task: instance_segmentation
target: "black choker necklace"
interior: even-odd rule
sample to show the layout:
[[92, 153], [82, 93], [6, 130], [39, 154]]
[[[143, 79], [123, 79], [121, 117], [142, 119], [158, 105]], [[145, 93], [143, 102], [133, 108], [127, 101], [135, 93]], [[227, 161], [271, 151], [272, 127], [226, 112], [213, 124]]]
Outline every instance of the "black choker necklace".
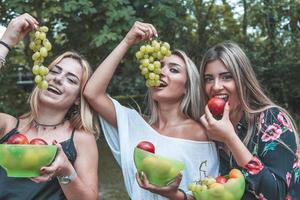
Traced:
[[64, 124], [65, 120], [65, 119], [62, 121], [56, 124], [51, 124], [53, 125], [48, 124], [44, 124], [37, 122], [34, 118], [33, 121], [33, 125], [37, 130], [40, 126], [41, 127], [45, 130], [48, 128], [52, 128], [55, 129], [59, 126]]

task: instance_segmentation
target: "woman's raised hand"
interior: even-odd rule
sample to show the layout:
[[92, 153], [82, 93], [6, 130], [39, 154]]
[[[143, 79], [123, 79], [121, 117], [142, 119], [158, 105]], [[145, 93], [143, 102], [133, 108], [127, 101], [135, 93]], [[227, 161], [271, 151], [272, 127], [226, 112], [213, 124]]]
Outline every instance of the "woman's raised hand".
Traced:
[[230, 120], [229, 115], [230, 110], [228, 102], [225, 105], [224, 111], [222, 119], [218, 120], [214, 118], [207, 105], [205, 108], [205, 114], [201, 116], [200, 120], [207, 130], [208, 134], [209, 137], [214, 140], [226, 143], [236, 136], [235, 131], [233, 125]]
[[27, 33], [36, 29], [37, 29], [38, 25], [38, 21], [33, 17], [27, 13], [25, 13], [11, 20], [7, 27], [7, 28], [3, 35], [1, 40], [7, 44], [11, 47], [14, 47], [19, 41], [23, 39], [23, 38]]
[[124, 39], [126, 43], [130, 46], [131, 46], [141, 41], [148, 40], [154, 37], [155, 36], [157, 36], [157, 32], [155, 28], [152, 24], [136, 21], [130, 30], [127, 34]]

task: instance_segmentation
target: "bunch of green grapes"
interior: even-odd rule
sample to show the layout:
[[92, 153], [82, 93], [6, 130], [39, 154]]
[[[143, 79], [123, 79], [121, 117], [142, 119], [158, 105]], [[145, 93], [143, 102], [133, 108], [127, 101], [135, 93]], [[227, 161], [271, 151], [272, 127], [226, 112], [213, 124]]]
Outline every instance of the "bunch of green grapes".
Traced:
[[170, 45], [166, 42], [159, 41], [155, 40], [151, 40], [148, 44], [142, 45], [135, 55], [140, 65], [139, 67], [141, 71], [141, 74], [145, 77], [146, 81], [146, 86], [149, 87], [157, 87], [161, 84], [160, 83], [161, 63], [160, 62], [164, 57], [172, 55], [171, 54]]
[[43, 65], [44, 59], [48, 56], [48, 52], [52, 49], [52, 46], [48, 39], [47, 40], [46, 33], [47, 33], [49, 29], [45, 26], [40, 26], [35, 32], [32, 37], [32, 41], [31, 41], [29, 46], [32, 51], [34, 52], [32, 56], [33, 62], [34, 60], [34, 65], [32, 69], [32, 73], [33, 73], [35, 77], [34, 80], [35, 84], [37, 85], [39, 89], [46, 89], [48, 88], [48, 84], [45, 78], [49, 71], [49, 69]]

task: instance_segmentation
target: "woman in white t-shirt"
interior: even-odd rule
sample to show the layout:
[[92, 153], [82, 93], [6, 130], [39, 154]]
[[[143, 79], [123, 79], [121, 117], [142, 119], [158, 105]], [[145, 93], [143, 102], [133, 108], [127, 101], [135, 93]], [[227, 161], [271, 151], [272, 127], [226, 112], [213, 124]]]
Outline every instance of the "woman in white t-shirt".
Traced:
[[[148, 89], [150, 115], [148, 120], [145, 120], [137, 111], [123, 106], [106, 94], [107, 87], [118, 65], [129, 48], [138, 42], [150, 39], [158, 33], [152, 24], [136, 22], [121, 42], [99, 66], [87, 84], [84, 93], [89, 102], [99, 114], [104, 134], [115, 158], [121, 167], [127, 191], [130, 198], [134, 200], [171, 199], [193, 199], [187, 192], [187, 185], [191, 182], [199, 179], [200, 175], [199, 168], [202, 162], [207, 164], [201, 169], [206, 171], [206, 175], [215, 176], [218, 174], [219, 166], [218, 156], [214, 143], [209, 140], [202, 125], [198, 121], [200, 117], [199, 110], [199, 85], [200, 79], [196, 67], [192, 61], [188, 58], [184, 52], [177, 50], [173, 52], [171, 56], [164, 58], [161, 62], [160, 86]], [[149, 183], [146, 177], [140, 178], [134, 165], [133, 154], [134, 147], [142, 140], [146, 140], [152, 142], [155, 146], [156, 150], [156, 154], [180, 160], [185, 163], [185, 168], [172, 183], [164, 187], [158, 187]]]

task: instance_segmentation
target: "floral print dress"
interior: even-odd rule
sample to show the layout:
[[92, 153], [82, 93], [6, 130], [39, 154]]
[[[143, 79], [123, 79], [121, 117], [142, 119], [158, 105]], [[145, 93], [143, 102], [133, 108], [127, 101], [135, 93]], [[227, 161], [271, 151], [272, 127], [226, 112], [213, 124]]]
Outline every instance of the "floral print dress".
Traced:
[[[297, 149], [296, 140], [291, 124], [286, 114], [277, 108], [275, 107], [266, 110], [260, 114], [257, 124], [256, 134], [251, 139], [247, 147], [254, 157], [244, 168], [239, 167], [233, 157], [228, 155], [221, 144], [218, 145], [220, 156], [220, 174], [227, 174], [233, 168], [238, 168], [242, 170], [245, 176], [246, 182], [246, 190], [242, 200], [249, 200], [255, 199], [264, 200], [296, 200], [300, 199], [300, 153]], [[243, 117], [236, 127], [236, 132], [241, 140], [245, 138], [247, 131], [247, 122]]]

